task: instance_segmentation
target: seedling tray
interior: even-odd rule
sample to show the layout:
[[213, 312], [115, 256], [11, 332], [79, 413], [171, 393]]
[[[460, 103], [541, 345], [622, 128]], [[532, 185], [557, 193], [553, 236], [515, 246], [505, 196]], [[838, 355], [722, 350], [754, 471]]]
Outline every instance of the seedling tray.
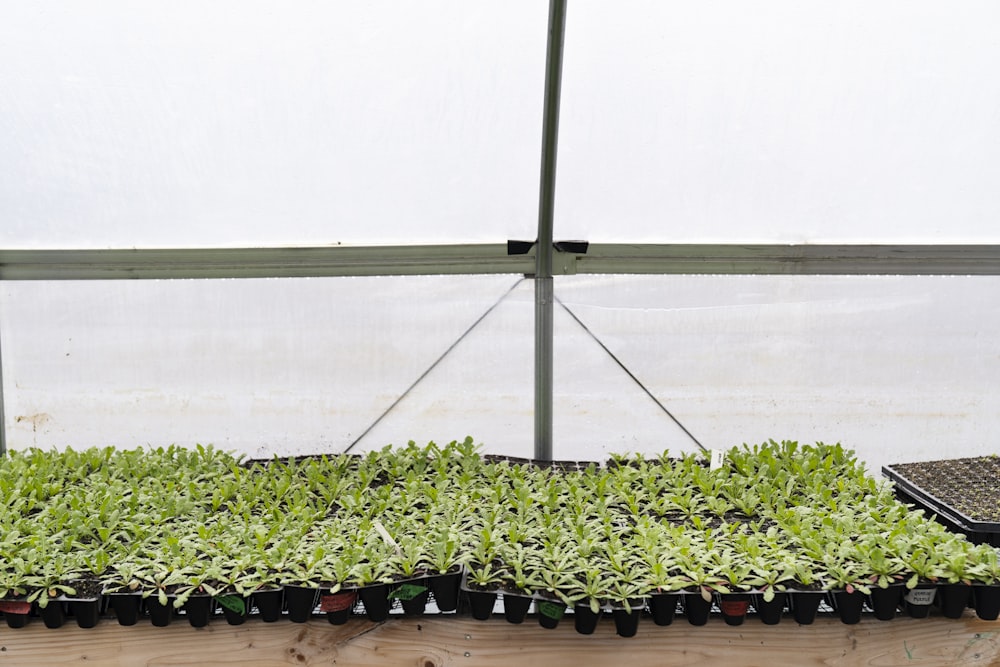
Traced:
[[954, 531], [964, 533], [973, 542], [1000, 546], [1000, 456], [975, 457], [889, 465], [882, 468], [882, 474], [895, 483], [897, 496], [903, 501], [914, 505], [937, 517], [939, 521]]
[[[33, 615], [55, 628], [73, 616], [80, 626], [91, 626], [59, 592], [85, 597], [88, 582], [115, 596], [111, 603], [119, 624], [132, 625], [144, 618], [157, 627], [181, 617], [197, 628], [221, 617], [235, 626], [249, 620], [304, 622], [322, 612], [334, 626], [360, 613], [379, 623], [393, 613], [416, 616], [435, 611], [488, 619], [501, 599], [505, 620], [521, 624], [533, 605], [539, 624], [551, 628], [569, 612], [582, 635], [593, 631], [593, 603], [616, 619], [618, 634], [632, 637], [639, 617], [648, 609], [656, 625], [668, 625], [678, 613], [694, 626], [708, 623], [713, 612], [737, 626], [774, 591], [759, 621], [773, 625], [787, 609], [799, 624], [809, 624], [825, 597], [845, 623], [857, 623], [866, 603], [880, 621], [897, 617], [905, 594], [899, 582], [918, 582], [926, 568], [888, 572], [869, 546], [906, 520], [907, 541], [898, 543], [902, 558], [918, 549], [958, 571], [974, 556], [968, 584], [936, 587], [943, 615], [958, 618], [974, 597], [978, 617], [995, 621], [1000, 609], [988, 594], [1000, 594], [1000, 564], [992, 546], [973, 544], [899, 503], [892, 490], [870, 478], [852, 453], [838, 445], [799, 446], [791, 441], [733, 448], [710, 457], [615, 455], [606, 462], [544, 462], [478, 455], [471, 437], [461, 444], [389, 447], [360, 456], [278, 459], [244, 468], [239, 459], [211, 448], [11, 452], [0, 461], [0, 501], [5, 507], [0, 547], [19, 556], [0, 562], [0, 611], [7, 626], [20, 627]], [[887, 591], [870, 597], [867, 583], [876, 581]], [[468, 589], [469, 580], [481, 583], [486, 595]]]

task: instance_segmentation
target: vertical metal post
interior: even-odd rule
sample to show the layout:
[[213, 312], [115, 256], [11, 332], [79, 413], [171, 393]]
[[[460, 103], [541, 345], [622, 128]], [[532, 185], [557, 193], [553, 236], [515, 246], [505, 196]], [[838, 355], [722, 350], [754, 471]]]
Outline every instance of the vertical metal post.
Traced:
[[534, 459], [552, 460], [553, 384], [553, 277], [535, 277], [535, 406]]
[[3, 396], [3, 377], [2, 354], [2, 325], [3, 321], [2, 314], [0, 310], [0, 457], [5, 456], [7, 450], [6, 441], [6, 433], [5, 410]]
[[552, 269], [554, 205], [560, 93], [566, 8], [566, 0], [550, 0], [545, 78], [539, 211], [535, 282], [535, 424], [534, 455], [535, 459], [552, 460], [553, 352], [553, 305], [554, 299]]

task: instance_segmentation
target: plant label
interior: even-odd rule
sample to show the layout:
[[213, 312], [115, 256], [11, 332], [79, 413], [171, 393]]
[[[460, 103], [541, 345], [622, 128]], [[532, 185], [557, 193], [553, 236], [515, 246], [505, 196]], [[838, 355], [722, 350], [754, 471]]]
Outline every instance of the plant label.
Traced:
[[932, 588], [924, 589], [919, 589], [915, 588], [908, 591], [904, 598], [907, 603], [920, 606], [930, 605], [934, 600], [936, 589]]
[[722, 613], [728, 616], [741, 616], [746, 615], [750, 601], [744, 600], [735, 601], [722, 599], [719, 604]]
[[0, 601], [0, 612], [12, 614], [27, 614], [31, 612], [31, 603], [18, 601]]
[[409, 601], [428, 590], [427, 587], [414, 584], [401, 584], [390, 593], [389, 597], [398, 599], [402, 601]]
[[357, 597], [356, 591], [324, 595], [320, 595], [320, 612], [336, 612], [352, 607]]
[[218, 604], [228, 610], [236, 613], [240, 615], [246, 615], [246, 608], [245, 603], [242, 597], [235, 595], [224, 595], [215, 597]]
[[395, 549], [397, 553], [401, 556], [403, 555], [402, 549], [387, 530], [381, 522], [376, 519], [372, 524], [376, 531], [387, 544]]
[[564, 614], [566, 607], [562, 604], [546, 601], [538, 602], [537, 609], [540, 615], [556, 620], [561, 619]]
[[723, 464], [724, 460], [724, 451], [717, 449], [712, 449], [710, 453], [710, 470], [716, 470], [721, 468]]

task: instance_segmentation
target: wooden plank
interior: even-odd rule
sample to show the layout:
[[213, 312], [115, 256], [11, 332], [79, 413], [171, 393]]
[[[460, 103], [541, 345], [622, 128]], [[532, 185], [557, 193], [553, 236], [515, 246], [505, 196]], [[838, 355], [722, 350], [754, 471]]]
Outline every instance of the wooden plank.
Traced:
[[358, 619], [336, 627], [319, 618], [305, 624], [248, 622], [241, 626], [229, 626], [219, 620], [200, 630], [178, 621], [162, 629], [145, 623], [125, 628], [105, 619], [96, 628], [84, 630], [67, 625], [54, 631], [37, 621], [15, 630], [0, 626], [0, 666], [25, 667], [76, 664], [115, 667], [199, 665], [239, 665], [243, 667], [355, 665], [402, 665], [423, 667], [536, 665], [621, 664], [625, 659], [630, 667], [673, 665], [765, 665], [769, 667], [963, 665], [975, 666], [1000, 665], [1000, 623], [980, 621], [970, 614], [960, 620], [899, 618], [888, 623], [865, 617], [859, 625], [845, 625], [835, 618], [822, 618], [810, 626], [799, 626], [787, 619], [777, 626], [766, 626], [751, 617], [743, 626], [731, 627], [714, 618], [702, 628], [689, 625], [681, 618], [669, 627], [659, 627], [644, 619], [635, 638], [618, 638], [611, 620], [603, 620], [592, 636], [576, 634], [568, 617], [554, 631], [541, 628], [530, 618], [522, 625], [511, 625], [500, 618], [485, 622], [430, 617], [393, 619], [381, 625]]

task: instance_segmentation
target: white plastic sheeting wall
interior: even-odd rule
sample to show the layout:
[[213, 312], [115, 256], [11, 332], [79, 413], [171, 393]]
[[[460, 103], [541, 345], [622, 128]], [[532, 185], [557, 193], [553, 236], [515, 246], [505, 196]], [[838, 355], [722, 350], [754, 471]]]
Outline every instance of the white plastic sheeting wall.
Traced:
[[[1000, 401], [995, 388], [1000, 372], [1000, 322], [994, 306], [1000, 286], [1000, 277], [945, 277], [631, 276], [610, 278], [580, 277], [564, 280], [557, 294], [578, 316], [706, 447], [723, 447], [786, 438], [804, 441], [840, 442], [855, 449], [875, 473], [886, 463], [996, 453], [1000, 422]], [[636, 423], [647, 424], [636, 443], [649, 450], [660, 435], [671, 444], [685, 440], [669, 430], [649, 400], [631, 393], [621, 402], [647, 405], [641, 421], [626, 412], [620, 422], [622, 433], [631, 433]], [[557, 358], [557, 368], [567, 368], [568, 360]], [[599, 382], [590, 382], [591, 392], [600, 392]]]
[[[360, 437], [426, 371], [430, 371], [353, 448], [358, 451], [409, 441], [446, 441], [471, 435], [490, 450], [529, 457], [532, 451], [533, 290], [530, 281], [511, 276], [343, 278], [302, 280], [7, 283], [2, 288], [5, 393], [10, 447], [211, 443], [257, 456], [343, 450]], [[611, 451], [694, 451], [695, 445], [601, 346], [600, 342], [705, 446], [724, 447], [771, 438], [843, 443], [856, 449], [875, 471], [884, 463], [995, 452], [1000, 423], [1000, 398], [994, 388], [1000, 372], [1000, 322], [993, 307], [1000, 277], [780, 277], [759, 276], [579, 277], [559, 279], [555, 320], [554, 456], [567, 459], [599, 459]], [[590, 330], [589, 334], [563, 309], [563, 304]]]
[[[500, 241], [535, 237], [546, 25], [545, 2], [164, 2], [41, 0], [0, 9], [0, 196], [0, 247], [204, 246]], [[991, 1], [691, 2], [573, 0], [568, 10], [555, 238], [594, 241], [997, 242], [1000, 213], [1000, 39], [1000, 4]], [[493, 450], [528, 456], [532, 449], [532, 288], [516, 276], [295, 280], [0, 283], [0, 324], [9, 446], [210, 442], [256, 455], [342, 449], [354, 441], [492, 305], [499, 305], [355, 446], [474, 437]], [[1000, 413], [994, 388], [1000, 357], [994, 278], [654, 277], [557, 277], [556, 294], [704, 445], [717, 448], [774, 437], [836, 441], [855, 447], [870, 464], [992, 451]], [[695, 445], [564, 310], [556, 308], [554, 450], [559, 458], [598, 458], [609, 450], [691, 450]]]
[[1000, 129], [1000, 83], [995, 73], [1000, 57], [1000, 4], [987, 0], [953, 3], [930, 0], [805, 0], [710, 0], [695, 2], [573, 0], [568, 8], [557, 202], [557, 238], [620, 241], [923, 243], [1000, 240]]
[[528, 0], [495, 2], [360, 0], [282, 2], [277, 0], [149, 1], [105, 0], [95, 5], [68, 0], [44, 0], [30, 3], [7, 2], [0, 11], [0, 111], [0, 244], [5, 246], [90, 247], [264, 245], [413, 242], [457, 243], [535, 237], [547, 14], [545, 3]]
[[[209, 443], [266, 456], [273, 452], [338, 451], [350, 445], [491, 306], [519, 280], [514, 276], [355, 278], [227, 281], [145, 281], [5, 284], [4, 370], [10, 446], [77, 444]], [[505, 394], [524, 394], [531, 405], [531, 318], [522, 336], [506, 336], [508, 327], [497, 328], [455, 372], [482, 387], [477, 398], [493, 396], [492, 412], [501, 413]], [[476, 424], [447, 409], [450, 402], [462, 400], [462, 410], [473, 408], [450, 376], [437, 374], [416, 387], [414, 397], [436, 401], [416, 426], [401, 412], [391, 442], [427, 436], [429, 426], [437, 439], [461, 438], [476, 431]], [[523, 408], [503, 418], [530, 439], [531, 419], [522, 419]]]
[[[216, 0], [212, 2], [42, 0], [4, 3], [0, 19], [0, 245], [8, 247], [99, 247], [504, 241], [535, 238], [547, 5], [536, 0], [336, 1]], [[605, 241], [821, 242], [998, 242], [1000, 214], [1000, 79], [994, 73], [1000, 58], [1000, 4], [990, 0], [890, 0], [640, 1], [574, 0], [568, 6], [558, 167], [555, 238]]]

